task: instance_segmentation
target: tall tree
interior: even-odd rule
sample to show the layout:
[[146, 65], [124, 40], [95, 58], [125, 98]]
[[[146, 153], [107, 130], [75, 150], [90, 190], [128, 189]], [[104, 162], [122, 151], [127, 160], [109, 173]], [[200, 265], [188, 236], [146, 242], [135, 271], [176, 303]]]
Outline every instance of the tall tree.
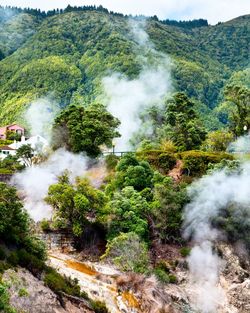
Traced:
[[230, 128], [236, 136], [240, 136], [247, 132], [245, 131], [250, 129], [250, 89], [244, 86], [237, 85], [231, 84], [225, 90], [225, 95], [226, 103], [222, 107], [226, 108]]
[[112, 139], [121, 136], [116, 129], [120, 124], [119, 120], [110, 114], [103, 105], [95, 104], [96, 105], [91, 105], [86, 108], [78, 105], [71, 105], [62, 111], [56, 119], [53, 129], [53, 144], [54, 148], [58, 148], [64, 146], [71, 151], [76, 152], [86, 152], [89, 157], [97, 157], [101, 152], [100, 146], [103, 145], [110, 147], [112, 146]]
[[189, 99], [185, 93], [181, 93], [179, 92], [174, 95], [172, 99], [168, 100], [166, 104], [167, 106], [166, 118], [167, 126], [167, 133], [170, 138], [178, 148], [180, 151], [187, 150], [198, 149], [207, 134], [201, 123], [196, 112], [194, 107], [194, 103]]

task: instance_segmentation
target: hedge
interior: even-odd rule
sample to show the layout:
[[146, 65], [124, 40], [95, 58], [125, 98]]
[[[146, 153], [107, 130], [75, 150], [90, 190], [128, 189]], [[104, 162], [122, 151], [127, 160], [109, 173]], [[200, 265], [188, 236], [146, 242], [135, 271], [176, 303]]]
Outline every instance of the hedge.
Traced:
[[146, 150], [148, 151], [137, 152], [137, 154], [136, 154], [138, 158], [147, 161], [150, 165], [154, 167], [161, 172], [165, 174], [167, 174], [176, 164], [177, 158], [175, 154], [173, 153], [167, 153], [162, 150]]
[[192, 150], [191, 151], [187, 151], [179, 153], [178, 154], [178, 158], [180, 158], [183, 162], [183, 173], [190, 176], [200, 176], [205, 174], [208, 168], [209, 164], [213, 164], [220, 163], [223, 159], [232, 160], [234, 159], [233, 155], [227, 153], [219, 152], [215, 153]]

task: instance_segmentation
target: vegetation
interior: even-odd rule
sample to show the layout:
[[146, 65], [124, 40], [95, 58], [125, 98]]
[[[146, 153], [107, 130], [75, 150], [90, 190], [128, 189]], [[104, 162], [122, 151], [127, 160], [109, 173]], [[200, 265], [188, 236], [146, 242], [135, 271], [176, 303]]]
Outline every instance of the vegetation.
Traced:
[[75, 185], [71, 184], [68, 178], [67, 173], [59, 177], [59, 182], [49, 187], [48, 195], [46, 198], [47, 203], [51, 205], [55, 211], [53, 226], [60, 229], [71, 229], [72, 233], [77, 237], [81, 238], [84, 232], [86, 224], [88, 224], [87, 216], [91, 214], [95, 216], [101, 209], [105, 204], [106, 200], [104, 195], [101, 191], [97, 190], [92, 187], [87, 179], [77, 179]]
[[[153, 53], [144, 52], [132, 34], [128, 17], [95, 6], [77, 7], [68, 6], [65, 10], [53, 10], [46, 13], [39, 10], [0, 7], [0, 94], [0, 123], [7, 123], [20, 119], [25, 108], [32, 100], [48, 95], [57, 101], [62, 108], [55, 120], [52, 131], [53, 149], [63, 147], [75, 153], [84, 153], [95, 160], [101, 156], [103, 147], [112, 147], [112, 140], [119, 136], [119, 120], [110, 114], [104, 104], [102, 78], [115, 72], [130, 80], [138, 78], [146, 60], [148, 65], [156, 63], [158, 55], [171, 55], [174, 94], [167, 95], [164, 105], [155, 104], [141, 113], [142, 120], [151, 125], [153, 135], [144, 135], [137, 150], [119, 157], [114, 154], [105, 158], [107, 174], [99, 188], [94, 187], [89, 179], [80, 177], [71, 182], [67, 171], [57, 178], [57, 182], [51, 185], [44, 200], [53, 208], [52, 221], [43, 220], [40, 224], [42, 231], [67, 230], [73, 235], [76, 249], [81, 249], [87, 238], [102, 235], [102, 247], [97, 247], [102, 253], [106, 243], [106, 249], [101, 259], [110, 263], [122, 270], [155, 275], [162, 284], [177, 283], [173, 268], [154, 254], [173, 244], [179, 256], [186, 257], [190, 254], [190, 249], [182, 237], [183, 211], [189, 200], [188, 185], [195, 179], [222, 169], [229, 175], [237, 175], [241, 171], [240, 162], [232, 155], [226, 152], [231, 141], [247, 133], [250, 128], [250, 73], [248, 67], [248, 31], [249, 15], [210, 27], [206, 20], [182, 21], [160, 21], [157, 17], [147, 18], [145, 29], [157, 52]], [[96, 312], [107, 313], [104, 303], [92, 301], [81, 291], [77, 281], [65, 278], [45, 264], [46, 252], [44, 245], [33, 234], [32, 223], [13, 187], [0, 183], [0, 273], [11, 267], [22, 266], [39, 278], [61, 298], [62, 293], [87, 299]], [[222, 215], [212, 221], [214, 226], [224, 231], [232, 242], [243, 242], [250, 251], [249, 225], [246, 211], [234, 203], [223, 209]], [[0, 174], [12, 174], [32, 164], [34, 152], [30, 145], [23, 145], [17, 152], [16, 158], [9, 156], [0, 161]], [[8, 287], [0, 281], [0, 311], [14, 312], [9, 305]], [[6, 145], [19, 138], [8, 132], [6, 141], [0, 140], [0, 146]], [[25, 33], [21, 39], [19, 32], [10, 40], [9, 35], [15, 27]], [[26, 290], [20, 290], [20, 296], [26, 297]], [[20, 159], [26, 164], [21, 166]]]
[[[95, 99], [101, 92], [101, 78], [111, 72], [119, 72], [130, 78], [136, 77], [139, 73], [141, 67], [140, 58], [136, 57], [140, 48], [132, 37], [127, 17], [113, 12], [108, 12], [106, 8], [93, 6], [75, 7], [69, 6], [64, 10], [55, 9], [46, 13], [35, 9], [1, 8], [0, 21], [1, 29], [0, 36], [1, 40], [0, 51], [0, 88], [1, 96], [0, 105], [1, 109], [0, 116], [1, 123], [7, 123], [20, 119], [20, 114], [30, 102], [38, 97], [52, 93], [58, 102], [63, 106], [81, 101]], [[249, 16], [244, 16], [232, 21], [214, 26], [208, 26], [206, 20], [182, 21], [160, 21], [155, 17], [147, 20], [146, 30], [158, 51], [165, 53], [171, 56], [175, 64], [172, 71], [174, 86], [177, 91], [185, 92], [196, 104], [196, 109], [206, 122], [207, 129], [215, 129], [222, 126], [223, 120], [218, 120], [213, 110], [219, 103], [224, 86], [232, 79], [234, 73], [243, 72], [248, 65], [248, 50], [249, 34], [248, 30]], [[240, 74], [233, 78], [237, 83], [242, 80]]]
[[120, 235], [108, 242], [106, 252], [102, 257], [105, 261], [109, 261], [119, 268], [120, 270], [125, 271], [131, 271], [135, 272], [144, 273], [149, 271], [149, 260], [147, 248], [145, 244], [140, 239], [138, 235], [132, 232], [127, 233], [121, 233]]
[[181, 152], [182, 151], [190, 150], [199, 148], [201, 144], [205, 138], [206, 133], [199, 120], [194, 108], [194, 103], [192, 103], [184, 93], [176, 93], [173, 98], [167, 102], [167, 115], [166, 120], [169, 126], [168, 135], [169, 133], [170, 138], [178, 148]]
[[96, 157], [101, 154], [100, 146], [105, 144], [108, 148], [112, 146], [112, 139], [119, 136], [119, 134], [116, 130], [119, 124], [118, 119], [114, 118], [105, 108], [104, 106], [96, 104], [85, 108], [83, 106], [71, 105], [62, 111], [55, 121], [53, 139], [54, 149], [58, 148], [63, 145], [68, 149], [74, 152], [86, 152], [89, 157]]

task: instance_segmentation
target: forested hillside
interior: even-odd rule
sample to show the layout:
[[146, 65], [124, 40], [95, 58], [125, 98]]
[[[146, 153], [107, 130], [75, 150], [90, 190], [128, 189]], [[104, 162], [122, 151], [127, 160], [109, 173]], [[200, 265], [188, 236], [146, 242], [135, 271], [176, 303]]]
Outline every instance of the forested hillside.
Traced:
[[[51, 95], [63, 106], [76, 101], [87, 102], [101, 94], [101, 78], [113, 72], [119, 72], [124, 74], [129, 78], [134, 78], [139, 74], [142, 64], [137, 56], [144, 53], [131, 33], [131, 17], [110, 13], [104, 9], [98, 10], [91, 7], [84, 10], [70, 9], [63, 11], [53, 11], [49, 13], [17, 10], [2, 10], [1, 17], [0, 44], [0, 95], [0, 123], [8, 123], [20, 119], [20, 114], [31, 100], [42, 96]], [[172, 70], [173, 85], [176, 91], [184, 91], [196, 102], [196, 106], [208, 128], [212, 129], [220, 127], [226, 119], [219, 121], [218, 116], [213, 110], [223, 99], [223, 89], [228, 82], [235, 79], [239, 82], [239, 77], [249, 75], [249, 71], [241, 72], [249, 66], [249, 40], [250, 16], [246, 15], [225, 23], [221, 23], [215, 26], [208, 26], [203, 22], [199, 28], [184, 24], [176, 25], [153, 18], [147, 20], [144, 27], [157, 52], [169, 54], [173, 63]]]

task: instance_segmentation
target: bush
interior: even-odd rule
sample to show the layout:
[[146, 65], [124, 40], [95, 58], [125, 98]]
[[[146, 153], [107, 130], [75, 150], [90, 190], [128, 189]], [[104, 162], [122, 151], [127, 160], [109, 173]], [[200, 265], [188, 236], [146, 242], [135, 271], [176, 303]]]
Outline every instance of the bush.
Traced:
[[23, 249], [17, 251], [18, 261], [19, 259], [19, 265], [26, 268], [36, 276], [40, 276], [43, 271], [45, 268], [46, 267], [44, 261], [35, 256]]
[[40, 226], [43, 232], [47, 232], [51, 230], [50, 223], [48, 220], [43, 219], [40, 224]]
[[182, 257], [186, 257], [190, 255], [191, 249], [190, 247], [182, 247], [180, 250], [180, 255], [181, 253]]
[[14, 313], [16, 312], [9, 304], [10, 297], [8, 291], [8, 287], [0, 281], [0, 312], [9, 313]]
[[95, 313], [109, 313], [108, 309], [107, 308], [105, 303], [100, 301], [91, 301], [91, 305], [93, 310], [94, 310]]
[[191, 151], [186, 151], [178, 154], [183, 161], [183, 167], [184, 173], [185, 173], [190, 176], [201, 176], [205, 174], [210, 164], [215, 164], [221, 162], [223, 159], [232, 160], [235, 158], [231, 155], [226, 153], [211, 153], [193, 150]]
[[119, 161], [119, 157], [113, 154], [109, 154], [111, 155], [107, 155], [105, 159], [106, 166], [109, 171], [115, 169], [115, 168], [117, 165]]
[[145, 243], [140, 241], [140, 239], [138, 235], [132, 232], [128, 233], [123, 233], [118, 236], [112, 240], [108, 242], [106, 251], [102, 258], [103, 259], [107, 259], [120, 269], [124, 271], [130, 271], [142, 273], [148, 272], [149, 266], [149, 258], [147, 248]]
[[4, 261], [0, 261], [0, 274], [4, 273], [4, 272], [10, 268], [12, 266], [10, 264]]
[[13, 266], [17, 266], [19, 263], [19, 257], [16, 251], [12, 251], [14, 252], [11, 252], [7, 258], [8, 263], [12, 265]]
[[21, 288], [18, 293], [18, 296], [21, 297], [28, 297], [29, 295], [28, 291], [24, 288]]
[[166, 284], [170, 282], [169, 276], [165, 271], [160, 268], [156, 268], [154, 271], [155, 274], [158, 280], [163, 283]]
[[51, 290], [60, 295], [61, 291], [69, 295], [73, 296], [82, 297], [84, 293], [81, 293], [80, 287], [77, 280], [72, 280], [61, 275], [55, 270], [51, 268], [47, 268], [46, 273], [44, 277], [44, 281], [45, 285], [49, 287]]
[[175, 275], [169, 274], [168, 274], [163, 270], [159, 268], [156, 268], [154, 272], [156, 276], [159, 281], [165, 284], [171, 283], [172, 284], [176, 284], [177, 282], [177, 277]]
[[139, 152], [137, 154], [138, 158], [146, 161], [152, 166], [156, 169], [162, 172], [167, 173], [175, 166], [177, 159], [175, 154], [173, 153], [166, 153], [165, 151], [161, 150], [149, 150], [145, 151]]
[[160, 169], [161, 169], [166, 173], [168, 173], [176, 164], [177, 159], [176, 158], [174, 155], [175, 154], [161, 154], [159, 157], [159, 165]]

